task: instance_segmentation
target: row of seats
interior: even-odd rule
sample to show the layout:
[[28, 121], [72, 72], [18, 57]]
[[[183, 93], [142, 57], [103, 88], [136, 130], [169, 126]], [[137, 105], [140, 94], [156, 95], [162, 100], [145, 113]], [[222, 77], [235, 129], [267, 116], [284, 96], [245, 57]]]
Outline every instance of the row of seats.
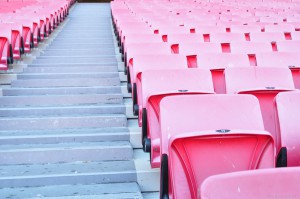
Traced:
[[22, 54], [30, 52], [32, 48], [37, 47], [38, 43], [44, 40], [44, 38], [49, 36], [54, 29], [63, 21], [68, 14], [69, 8], [76, 1], [72, 0], [32, 0], [16, 0], [0, 1], [0, 70], [9, 70], [9, 64], [13, 64], [14, 60], [19, 60]]
[[[133, 113], [138, 116], [138, 124], [142, 127], [141, 140], [144, 152], [150, 152], [151, 168], [160, 168], [160, 198], [192, 198], [267, 198], [271, 196], [299, 198], [300, 194], [296, 187], [300, 180], [296, 176], [300, 176], [300, 146], [297, 123], [300, 110], [300, 29], [299, 2], [295, 0], [243, 1], [225, 0], [197, 1], [169, 0], [158, 1], [128, 0], [116, 0], [111, 3], [112, 20], [123, 58], [128, 82], [128, 91], [132, 93], [133, 105]], [[279, 169], [274, 167], [288, 167]]]

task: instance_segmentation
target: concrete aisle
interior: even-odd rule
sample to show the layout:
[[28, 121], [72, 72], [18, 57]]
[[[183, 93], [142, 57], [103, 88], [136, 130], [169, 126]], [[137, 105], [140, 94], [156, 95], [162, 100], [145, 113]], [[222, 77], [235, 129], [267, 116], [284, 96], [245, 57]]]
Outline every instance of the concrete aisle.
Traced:
[[109, 4], [76, 4], [63, 24], [58, 27], [49, 39], [39, 45], [39, 48], [34, 50], [34, 54], [25, 56], [24, 61], [17, 64], [12, 72], [23, 71], [16, 74], [9, 74], [8, 77], [15, 78], [9, 86], [2, 86], [2, 96], [0, 96], [0, 199], [25, 198], [80, 198], [84, 199], [143, 198], [158, 198], [159, 178], [158, 170], [150, 170], [148, 160], [148, 155], [142, 153], [140, 143], [140, 130], [137, 126], [136, 118], [132, 116], [131, 99], [125, 88], [125, 78], [122, 71], [123, 65], [112, 30]]

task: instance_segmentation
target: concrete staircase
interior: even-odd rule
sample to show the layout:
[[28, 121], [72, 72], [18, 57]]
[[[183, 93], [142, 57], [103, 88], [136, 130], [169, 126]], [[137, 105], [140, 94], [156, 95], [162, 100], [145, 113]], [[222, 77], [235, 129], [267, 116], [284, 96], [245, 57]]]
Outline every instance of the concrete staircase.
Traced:
[[[140, 143], [140, 130], [137, 126], [136, 118], [132, 114], [131, 99], [125, 88], [125, 78], [121, 70], [123, 66], [112, 30], [109, 4], [76, 4], [72, 9], [69, 16], [62, 25], [57, 28], [52, 35], [35, 50], [33, 55], [27, 55], [22, 62], [19, 62], [12, 73], [8, 75], [13, 80], [9, 86], [3, 86], [0, 95], [0, 199], [25, 198], [55, 198], [60, 199], [79, 198], [83, 199], [146, 198], [158, 198], [159, 176], [158, 170], [149, 169], [148, 155], [142, 154]], [[15, 75], [16, 71], [23, 71]]]

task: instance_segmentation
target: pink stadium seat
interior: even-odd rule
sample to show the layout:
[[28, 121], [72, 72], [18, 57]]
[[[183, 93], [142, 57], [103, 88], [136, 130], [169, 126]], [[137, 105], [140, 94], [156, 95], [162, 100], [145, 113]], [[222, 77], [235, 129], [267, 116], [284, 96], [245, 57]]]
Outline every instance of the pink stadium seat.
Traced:
[[227, 43], [235, 42], [240, 41], [246, 41], [245, 36], [244, 34], [240, 33], [212, 33], [210, 34], [209, 35], [209, 40], [210, 42]]
[[[128, 44], [127, 47], [128, 47], [127, 51], [125, 55], [125, 71], [128, 71], [128, 67], [132, 66], [134, 62], [134, 57], [138, 55], [142, 55], [153, 54], [151, 55], [158, 54], [156, 55], [163, 54], [171, 54], [171, 48], [170, 44], [162, 42], [151, 43], [147, 43], [141, 42], [143, 43], [136, 43]], [[131, 92], [130, 89], [129, 92]]]
[[278, 32], [266, 32], [258, 33], [252, 32], [254, 33], [250, 33], [250, 41], [259, 42], [271, 42], [273, 49], [273, 51], [276, 51], [276, 42], [278, 41], [282, 41], [286, 40], [285, 37], [284, 33]]
[[139, 109], [138, 105], [140, 102], [142, 98], [141, 96], [141, 92], [142, 72], [150, 70], [157, 70], [180, 69], [184, 69], [188, 68], [186, 56], [182, 55], [177, 55], [173, 54], [167, 55], [158, 54], [160, 55], [153, 54], [151, 55], [139, 55], [135, 56], [133, 65], [129, 65], [128, 69], [128, 87], [132, 86], [128, 90], [132, 89], [133, 105], [133, 110], [135, 115], [138, 115], [138, 111]]
[[265, 32], [278, 32], [283, 33], [290, 32], [290, 33], [295, 31], [295, 27], [293, 25], [289, 24], [280, 24], [276, 25], [266, 25], [265, 28]]
[[257, 65], [259, 66], [268, 67], [275, 67], [273, 66], [280, 67], [289, 68], [292, 72], [295, 87], [300, 90], [300, 53], [298, 52], [277, 52], [275, 53], [260, 53], [256, 54]]
[[172, 48], [172, 52], [175, 53], [186, 55], [195, 55], [201, 53], [222, 53], [222, 51], [221, 44], [217, 43], [212, 43], [208, 42], [198, 43], [194, 42], [192, 43], [187, 43], [183, 42], [178, 44], [174, 44], [170, 47]]
[[159, 167], [160, 163], [160, 126], [159, 122], [160, 116], [160, 102], [164, 97], [173, 95], [194, 94], [213, 94], [214, 92], [211, 74], [208, 69], [183, 69], [179, 70], [150, 71], [145, 71], [142, 75], [142, 99], [140, 103], [139, 119], [142, 123], [142, 140], [145, 152], [151, 152], [151, 166], [155, 168]]
[[217, 175], [212, 176], [207, 178], [202, 184], [198, 194], [198, 199], [217, 199], [221, 198], [240, 199], [264, 199], [272, 197], [272, 196], [280, 198], [300, 198], [300, 192], [299, 188], [300, 178], [300, 168], [295, 167], [293, 168], [277, 168], [256, 170], [235, 172]]
[[4, 23], [0, 23], [0, 36], [8, 39], [9, 49], [7, 53], [8, 59], [8, 63], [11, 64], [13, 63], [14, 59], [19, 59], [21, 58], [20, 43], [21, 45], [20, 33], [18, 30], [18, 29], [13, 28], [13, 26]]
[[190, 33], [190, 29], [186, 27], [182, 26], [167, 26], [167, 24], [162, 24], [157, 27], [152, 27], [154, 31], [155, 34], [165, 35], [177, 33], [178, 34], [188, 34]]
[[298, 31], [296, 32], [292, 32], [291, 35], [292, 40], [300, 40], [300, 32]]
[[183, 95], [166, 97], [161, 101], [160, 106], [161, 142], [161, 188], [160, 192], [161, 198], [175, 198], [196, 199], [198, 188], [206, 178], [213, 175], [246, 170], [250, 170], [266, 168], [273, 168], [275, 164], [275, 152], [274, 143], [272, 137], [264, 128], [258, 100], [254, 97], [250, 95]]
[[250, 66], [249, 58], [246, 54], [242, 54], [220, 53], [203, 53], [201, 54], [197, 54], [196, 59], [195, 67], [202, 68], [206, 68], [210, 69], [212, 74], [215, 92], [218, 93], [225, 93], [225, 82], [223, 72], [225, 68], [230, 67], [239, 67]]
[[0, 57], [1, 55], [0, 60], [0, 70], [8, 70], [8, 61], [9, 53], [8, 55], [9, 50], [9, 46], [8, 39], [6, 37], [2, 37], [0, 34]]
[[230, 27], [230, 31], [233, 33], [246, 33], [257, 32], [261, 32], [261, 27], [257, 25], [233, 25]]
[[297, 41], [291, 40], [293, 41], [284, 41], [276, 42], [278, 52], [300, 52], [300, 41], [295, 40]]
[[251, 42], [247, 41], [249, 42], [234, 42], [230, 43], [230, 52], [232, 53], [236, 53], [247, 54], [249, 58], [250, 63], [252, 66], [256, 66], [257, 65], [255, 55], [257, 53], [268, 52], [272, 52], [272, 46], [270, 43], [264, 42]]
[[287, 166], [289, 167], [300, 166], [300, 151], [299, 126], [300, 100], [300, 92], [299, 91], [295, 92], [286, 92], [278, 94], [276, 98], [276, 129], [278, 134], [281, 135], [281, 146], [278, 157], [277, 162], [277, 166]]
[[174, 34], [170, 34], [164, 35], [162, 36], [164, 41], [165, 42], [172, 43], [170, 44], [177, 43], [183, 43], [181, 42], [191, 43], [196, 42], [194, 43], [204, 42], [204, 39], [202, 34], [198, 34], [196, 33], [192, 34], [188, 33], [182, 33], [180, 34], [176, 33]]
[[286, 68], [281, 68], [247, 67], [241, 68], [229, 68], [225, 69], [226, 93], [231, 94], [251, 94], [257, 97], [260, 103], [260, 105], [264, 122], [265, 130], [271, 133], [274, 139], [277, 149], [279, 148], [280, 144], [280, 135], [277, 134], [275, 129], [274, 106], [274, 100], [276, 96], [279, 92], [289, 91], [294, 90], [294, 86], [291, 72]]
[[134, 34], [128, 34], [126, 37], [126, 41], [125, 39], [123, 44], [124, 46], [124, 55], [127, 51], [127, 45], [131, 44], [140, 43], [155, 43], [162, 42], [162, 36], [157, 34], [147, 34], [138, 33]]
[[207, 25], [198, 25], [197, 27], [196, 25], [195, 32], [195, 33], [202, 34], [218, 33], [224, 33], [226, 32], [226, 28], [225, 26]]

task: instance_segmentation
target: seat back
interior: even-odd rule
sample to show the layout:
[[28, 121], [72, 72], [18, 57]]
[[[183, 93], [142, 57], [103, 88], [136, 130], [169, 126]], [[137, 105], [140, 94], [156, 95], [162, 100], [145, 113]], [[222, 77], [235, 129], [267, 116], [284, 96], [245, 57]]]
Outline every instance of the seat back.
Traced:
[[152, 54], [150, 55], [139, 55], [135, 56], [133, 63], [133, 72], [134, 73], [130, 74], [132, 79], [132, 83], [135, 83], [135, 78], [136, 78], [138, 74], [142, 73], [143, 71], [152, 70], [156, 70], [177, 69], [183, 69], [187, 68], [187, 61], [186, 57], [187, 56], [174, 54], [166, 55], [159, 54], [159, 55]]
[[285, 147], [287, 151], [287, 166], [300, 166], [300, 152], [299, 125], [300, 119], [299, 121], [300, 105], [300, 92], [285, 92], [277, 95], [276, 100], [276, 107], [277, 121], [276, 123], [278, 134], [281, 135], [281, 147]]
[[280, 52], [300, 52], [300, 41], [296, 41], [292, 40], [290, 41], [280, 41], [276, 43], [277, 47], [277, 50]]
[[295, 68], [299, 68], [300, 66], [300, 52], [279, 52], [273, 53], [275, 52], [271, 53], [258, 53], [256, 54], [256, 58], [258, 66], [270, 67], [274, 67], [274, 66], [278, 67]]
[[204, 181], [199, 190], [198, 199], [215, 199], [222, 198], [241, 199], [239, 198], [248, 199], [265, 199], [271, 196], [277, 196], [281, 198], [300, 198], [300, 192], [299, 188], [300, 178], [300, 168], [294, 167], [296, 168], [282, 168], [247, 171], [236, 172], [224, 174], [217, 175], [209, 177]]
[[138, 55], [144, 55], [153, 54], [151, 55], [158, 54], [156, 55], [163, 54], [171, 54], [171, 46], [167, 43], [160, 42], [156, 43], [139, 43], [131, 44], [127, 46], [126, 58], [127, 62], [128, 65], [132, 65], [134, 61], [134, 57]]
[[176, 43], [180, 43], [184, 42], [189, 43], [194, 43], [204, 42], [204, 39], [202, 34], [198, 34], [196, 33], [192, 34], [186, 33], [178, 34], [180, 33], [175, 33], [171, 34], [163, 35], [164, 41], [172, 44]]
[[265, 68], [261, 67], [253, 68], [251, 67], [247, 68], [230, 68], [226, 69], [224, 73], [225, 75], [226, 93], [232, 94], [234, 93], [247, 94], [251, 94], [257, 97], [259, 100], [263, 117], [265, 129], [273, 135], [277, 148], [279, 148], [280, 135], [276, 132], [275, 128], [274, 107], [274, 101], [275, 97], [279, 92], [286, 91], [294, 90], [294, 85], [292, 75], [290, 70], [286, 68]]
[[285, 40], [285, 36], [283, 32], [253, 32], [251, 33], [250, 34], [250, 41], [259, 42], [270, 42], [283, 41]]
[[222, 53], [222, 49], [220, 44], [218, 43], [211, 43], [207, 42], [201, 43], [189, 43], [183, 42], [181, 43], [172, 45], [172, 48], [173, 52], [185, 55], [195, 55], [201, 53]]
[[208, 53], [204, 54], [197, 54], [197, 64], [196, 64], [198, 68], [207, 68], [211, 70], [214, 84], [215, 92], [220, 94], [225, 93], [225, 82], [223, 72], [224, 69], [228, 67], [233, 67], [250, 66], [250, 62], [248, 56], [245, 54], [241, 54], [221, 53]]
[[209, 38], [210, 42], [228, 43], [230, 43], [236, 41], [246, 41], [245, 36], [244, 34], [240, 33], [210, 33]]
[[232, 25], [230, 28], [231, 32], [234, 33], [246, 33], [257, 32], [261, 32], [261, 27], [257, 25]]
[[169, 154], [169, 190], [173, 198], [196, 198], [197, 194], [197, 189], [206, 178], [212, 175], [223, 173], [245, 170], [263, 168], [270, 168], [274, 167], [274, 148], [272, 136], [263, 130], [264, 129], [258, 101], [253, 96], [247, 95], [184, 95], [167, 97], [162, 100], [160, 105], [161, 115], [160, 119], [162, 135], [161, 142], [162, 149], [161, 154]]

